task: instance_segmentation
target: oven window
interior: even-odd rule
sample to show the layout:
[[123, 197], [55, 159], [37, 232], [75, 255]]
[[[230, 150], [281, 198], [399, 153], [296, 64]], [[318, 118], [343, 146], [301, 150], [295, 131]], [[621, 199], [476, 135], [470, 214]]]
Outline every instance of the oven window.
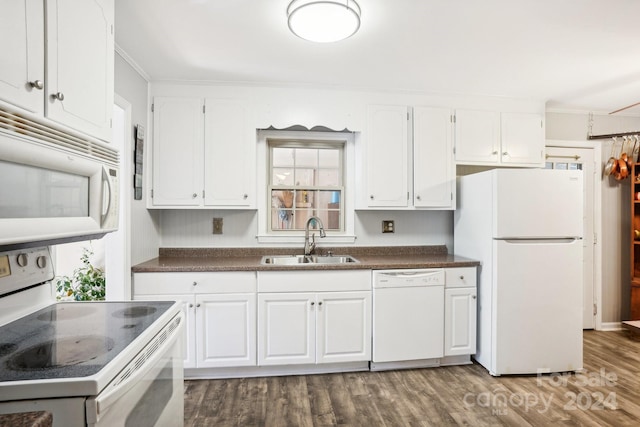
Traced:
[[137, 403], [128, 416], [125, 425], [127, 427], [151, 427], [155, 425], [171, 398], [173, 393], [173, 360], [169, 360], [165, 366], [151, 384]]
[[77, 175], [32, 166], [0, 161], [0, 205], [0, 218], [43, 218], [66, 217], [89, 217], [89, 177]]

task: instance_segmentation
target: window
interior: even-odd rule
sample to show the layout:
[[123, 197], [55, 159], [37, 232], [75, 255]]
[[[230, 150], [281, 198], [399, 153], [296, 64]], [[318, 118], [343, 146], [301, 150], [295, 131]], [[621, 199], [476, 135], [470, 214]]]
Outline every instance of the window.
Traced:
[[[270, 233], [282, 233], [304, 230], [308, 219], [313, 216], [319, 217], [326, 232], [344, 232], [344, 181], [343, 172], [345, 141], [327, 140], [283, 139], [268, 139], [269, 163], [269, 174], [268, 197], [270, 204], [268, 224]], [[310, 224], [312, 228], [320, 228], [315, 221]]]

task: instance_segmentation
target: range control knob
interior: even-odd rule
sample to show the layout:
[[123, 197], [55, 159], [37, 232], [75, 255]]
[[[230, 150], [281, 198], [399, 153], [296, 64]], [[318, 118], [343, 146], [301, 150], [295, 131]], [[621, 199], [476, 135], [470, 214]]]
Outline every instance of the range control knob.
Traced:
[[21, 253], [17, 255], [16, 263], [17, 261], [18, 266], [22, 267], [26, 267], [28, 264], [28, 255], [25, 253]]
[[37, 257], [36, 262], [37, 266], [41, 269], [44, 269], [47, 265], [47, 257], [42, 255]]

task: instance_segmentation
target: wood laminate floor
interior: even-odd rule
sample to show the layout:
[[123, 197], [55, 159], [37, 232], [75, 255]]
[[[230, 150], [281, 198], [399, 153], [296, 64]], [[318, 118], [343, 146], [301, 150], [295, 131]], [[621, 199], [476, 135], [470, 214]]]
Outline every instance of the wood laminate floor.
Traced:
[[472, 365], [397, 371], [342, 373], [322, 375], [185, 381], [185, 426], [369, 426], [554, 426], [558, 425], [581, 426], [640, 426], [640, 337], [628, 331], [612, 332], [584, 331], [584, 373], [543, 376], [511, 376], [493, 377], [479, 364]]

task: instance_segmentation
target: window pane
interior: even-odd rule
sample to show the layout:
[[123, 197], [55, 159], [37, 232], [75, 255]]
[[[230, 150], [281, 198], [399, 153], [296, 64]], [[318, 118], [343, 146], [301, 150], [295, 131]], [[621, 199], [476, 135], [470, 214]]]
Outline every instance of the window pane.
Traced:
[[563, 170], [567, 170], [568, 168], [568, 164], [566, 163], [555, 163], [555, 169]]
[[319, 168], [338, 168], [340, 160], [340, 151], [337, 149], [323, 149], [319, 151]]
[[272, 153], [272, 162], [274, 167], [294, 167], [294, 149], [290, 148], [286, 148], [274, 147]]
[[545, 165], [545, 169], [553, 169], [553, 162], [546, 162]]
[[295, 168], [295, 186], [311, 186], [315, 185], [315, 169], [301, 169]]
[[318, 186], [331, 186], [336, 187], [340, 186], [339, 177], [339, 170], [335, 169], [320, 169], [318, 172]]
[[293, 206], [294, 192], [292, 191], [281, 191], [274, 190], [272, 193], [272, 207], [277, 208], [290, 208]]
[[273, 167], [272, 184], [275, 185], [282, 185], [293, 186], [294, 180], [294, 176], [293, 169], [283, 168], [279, 168]]
[[272, 209], [272, 226], [271, 224], [273, 230], [285, 230], [293, 228], [293, 211], [288, 209]]
[[318, 149], [309, 149], [297, 148], [296, 150], [295, 148], [296, 166], [298, 168], [310, 168], [314, 169], [318, 167]]

